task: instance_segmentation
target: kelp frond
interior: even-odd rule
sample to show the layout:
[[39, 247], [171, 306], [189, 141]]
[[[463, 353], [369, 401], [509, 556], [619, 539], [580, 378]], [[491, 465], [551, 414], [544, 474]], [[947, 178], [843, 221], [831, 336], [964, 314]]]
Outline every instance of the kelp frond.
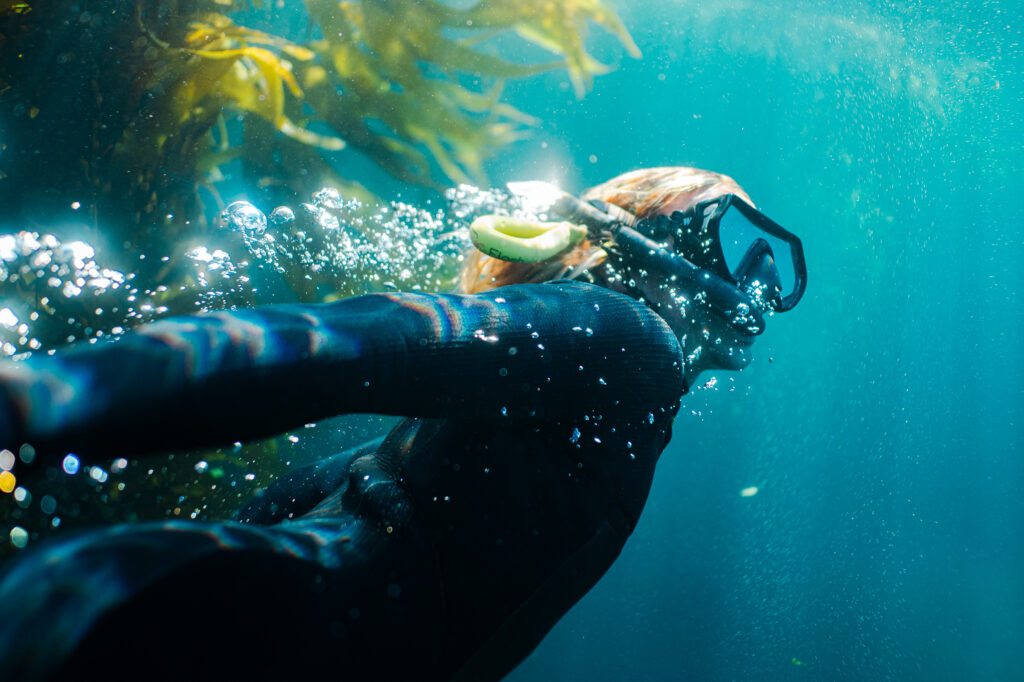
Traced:
[[[303, 142], [329, 150], [338, 150], [345, 146], [340, 138], [315, 134], [292, 122], [285, 114], [285, 87], [292, 97], [302, 99], [303, 93], [292, 72], [292, 62], [281, 55], [286, 55], [295, 61], [308, 61], [314, 58], [314, 52], [278, 37], [236, 25], [229, 18], [216, 14], [203, 14], [189, 21], [180, 48], [165, 43], [158, 68], [146, 84], [148, 91], [170, 84], [165, 110], [161, 113], [178, 125], [194, 116], [202, 116], [202, 109], [210, 104], [209, 100], [223, 108], [230, 108], [254, 114], [272, 123], [276, 129]], [[155, 121], [158, 127], [172, 128], [163, 121]]]
[[[360, 151], [400, 180], [437, 187], [452, 181], [483, 183], [483, 163], [494, 150], [524, 137], [536, 120], [500, 100], [503, 81], [565, 67], [579, 97], [590, 88], [594, 76], [608, 70], [585, 51], [586, 28], [592, 23], [611, 31], [634, 57], [640, 54], [622, 23], [603, 0], [483, 0], [464, 10], [430, 0], [303, 0], [315, 39], [303, 44], [237, 24], [227, 13], [259, 3], [236, 0], [141, 0], [118, 6], [98, 23], [78, 13], [75, 25], [85, 27], [73, 34], [61, 29], [82, 0], [53, 0], [45, 4], [0, 0], [0, 48], [17, 57], [0, 68], [0, 106], [41, 114], [32, 124], [15, 114], [10, 139], [55, 139], [54, 146], [43, 154], [7, 154], [29, 166], [40, 155], [64, 170], [59, 185], [77, 198], [86, 187], [97, 203], [130, 205], [134, 224], [161, 222], [154, 217], [182, 211], [196, 216], [199, 197], [183, 202], [181, 197], [218, 178], [218, 166], [235, 158], [263, 173], [256, 185], [290, 187], [298, 194], [307, 194], [300, 175], [312, 169], [318, 177], [303, 176], [306, 182], [322, 182], [334, 172], [324, 156], [347, 146]], [[40, 86], [37, 77], [45, 54], [75, 55], [74, 70], [55, 74], [74, 84], [81, 120], [67, 124], [68, 103], [58, 97], [61, 82]], [[557, 59], [528, 64], [511, 61], [494, 52], [488, 38], [509, 31], [553, 53]], [[15, 168], [28, 182], [47, 173]], [[82, 144], [60, 147], [56, 139], [82, 137]], [[32, 49], [20, 50], [19, 39]], [[47, 126], [60, 134], [47, 136]]]
[[604, 28], [616, 36], [632, 57], [640, 58], [640, 51], [618, 16], [602, 0], [519, 0], [513, 3], [500, 0], [483, 0], [457, 18], [478, 27], [511, 28], [528, 41], [564, 57], [564, 65], [568, 71], [578, 97], [582, 97], [591, 87], [593, 76], [605, 73], [609, 68], [598, 62], [586, 51], [585, 42], [588, 21]]
[[0, 0], [0, 15], [15, 14], [25, 14], [31, 11], [32, 8], [28, 2], [20, 2], [16, 0]]
[[[583, 44], [587, 21], [594, 21], [614, 32], [634, 55], [639, 52], [618, 18], [599, 0], [486, 1], [464, 11], [433, 2], [306, 0], [306, 6], [326, 38], [312, 45], [324, 70], [315, 70], [316, 87], [343, 92], [325, 118], [337, 131], [346, 130], [345, 137], [352, 145], [375, 155], [382, 154], [385, 168], [404, 167], [397, 176], [424, 182], [430, 175], [408, 145], [381, 144], [381, 133], [411, 143], [415, 149], [426, 149], [448, 179], [458, 182], [481, 182], [483, 157], [494, 149], [522, 138], [533, 119], [487, 94], [464, 88], [458, 81], [458, 73], [496, 78], [499, 83], [490, 93], [500, 93], [500, 79], [528, 76], [565, 64], [579, 96], [590, 87], [592, 76], [607, 70], [588, 55]], [[511, 29], [535, 43], [563, 56], [566, 61], [537, 64], [517, 64], [477, 49], [475, 42], [452, 34], [456, 28], [463, 34], [468, 26], [478, 32]]]

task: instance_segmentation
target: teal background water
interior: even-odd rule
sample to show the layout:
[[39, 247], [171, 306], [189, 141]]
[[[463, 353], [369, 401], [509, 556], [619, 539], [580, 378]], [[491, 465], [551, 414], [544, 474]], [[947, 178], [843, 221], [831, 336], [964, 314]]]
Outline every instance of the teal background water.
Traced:
[[[686, 396], [640, 526], [607, 576], [559, 624], [508, 680], [1020, 680], [1024, 645], [1024, 517], [1022, 295], [1024, 284], [1024, 95], [1019, 2], [948, 3], [855, 1], [767, 3], [739, 0], [618, 2], [618, 8], [644, 55], [632, 61], [612, 38], [595, 30], [591, 43], [600, 58], [617, 66], [578, 101], [563, 71], [506, 84], [507, 100], [541, 120], [532, 137], [500, 154], [487, 168], [493, 182], [545, 178], [577, 191], [634, 167], [693, 164], [735, 176], [767, 214], [802, 237], [810, 270], [808, 291], [798, 309], [771, 319], [750, 368], [740, 374], [718, 373], [715, 385]], [[368, 162], [346, 156], [344, 171], [385, 196], [423, 202], [438, 197], [397, 185]], [[303, 21], [255, 12], [249, 25], [302, 33]], [[508, 58], [546, 59], [509, 38]], [[247, 198], [242, 186], [225, 200]]]
[[[766, 212], [803, 237], [810, 270], [808, 292], [798, 309], [772, 319], [749, 369], [686, 397], [641, 524], [610, 572], [509, 679], [1020, 680], [1024, 633], [1024, 500], [1022, 350], [1024, 258], [1021, 13], [1017, 3], [796, 2], [783, 4], [727, 1], [634, 3], [622, 10], [644, 54], [642, 61], [623, 60], [582, 102], [574, 102], [558, 76], [513, 86], [514, 102], [545, 120], [540, 137], [524, 145], [509, 174], [562, 178], [578, 188], [639, 166], [690, 164], [731, 174]], [[739, 496], [747, 486], [759, 486], [754, 497]]]

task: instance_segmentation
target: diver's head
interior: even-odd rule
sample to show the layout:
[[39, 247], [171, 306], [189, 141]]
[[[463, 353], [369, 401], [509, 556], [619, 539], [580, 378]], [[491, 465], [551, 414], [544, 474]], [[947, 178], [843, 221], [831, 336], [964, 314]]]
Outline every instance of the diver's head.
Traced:
[[753, 206], [753, 202], [743, 189], [729, 176], [715, 172], [689, 167], [659, 167], [635, 170], [619, 175], [587, 191], [582, 198], [599, 200], [621, 207], [641, 220], [660, 215], [670, 215], [677, 211], [686, 211], [703, 201], [730, 194], [738, 195]]
[[[736, 308], [746, 306], [742, 295], [735, 297], [739, 303], [714, 306], [700, 300], [709, 291], [695, 291], [670, 275], [653, 271], [657, 266], [648, 266], [642, 270], [647, 276], [631, 278], [636, 288], [647, 302], [669, 323], [680, 339], [686, 355], [688, 377], [692, 379], [705, 369], [740, 370], [751, 362], [750, 346], [763, 329], [763, 318], [751, 306], [749, 323], [737, 324]], [[612, 204], [634, 215], [638, 221], [654, 221], [659, 217], [685, 214], [705, 202], [732, 195], [754, 206], [752, 199], [734, 179], [727, 175], [690, 167], [658, 167], [627, 172], [587, 191], [583, 198]], [[733, 297], [732, 287], [720, 286], [726, 295]], [[668, 248], [673, 249], [672, 235], [666, 234]], [[689, 255], [699, 267], [705, 264]]]
[[[493, 216], [475, 221], [470, 232], [479, 250], [469, 254], [460, 282], [464, 292], [476, 292], [511, 284], [581, 278], [639, 298], [656, 310], [675, 331], [683, 347], [690, 380], [705, 368], [741, 369], [750, 362], [749, 346], [764, 327], [764, 315], [773, 310], [786, 310], [798, 301], [803, 289], [803, 265], [799, 240], [759, 213], [744, 190], [729, 176], [693, 168], [676, 167], [644, 169], [623, 174], [585, 192], [586, 203], [556, 190], [553, 211], [575, 223], [531, 223]], [[767, 240], [780, 241], [784, 249], [791, 249], [788, 298], [783, 296], [783, 286], [772, 247]], [[736, 236], [731, 248], [723, 249], [721, 238]]]

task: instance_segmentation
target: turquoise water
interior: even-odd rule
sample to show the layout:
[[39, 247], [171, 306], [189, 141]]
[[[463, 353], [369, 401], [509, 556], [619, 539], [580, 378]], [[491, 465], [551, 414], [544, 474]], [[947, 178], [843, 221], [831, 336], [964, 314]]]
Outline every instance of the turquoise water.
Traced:
[[[1019, 5], [999, 2], [957, 7], [950, 3], [795, 2], [773, 8], [759, 2], [650, 3], [627, 10], [627, 21], [645, 56], [600, 79], [583, 104], [545, 94], [544, 85], [524, 83], [515, 95], [545, 119], [548, 150], [523, 149], [514, 174], [567, 174], [578, 187], [636, 166], [688, 163], [735, 176], [765, 212], [803, 237], [810, 271], [807, 293], [798, 309], [771, 320], [750, 369], [686, 397], [641, 524], [614, 568], [509, 679], [1020, 680], [1019, 652], [1024, 649], [1024, 461], [1024, 377], [1021, 352], [1024, 221], [1021, 18]], [[747, 486], [759, 487], [754, 497], [740, 497]]]
[[[749, 370], [720, 374], [685, 398], [641, 524], [611, 571], [558, 625], [509, 680], [871, 680], [1018, 679], [1024, 640], [1024, 462], [1024, 374], [1020, 349], [1024, 279], [1024, 116], [1020, 7], [1015, 3], [791, 2], [782, 9], [753, 1], [656, 2], [617, 4], [644, 57], [634, 60], [598, 29], [590, 38], [598, 58], [618, 65], [578, 101], [563, 71], [506, 84], [505, 98], [541, 121], [531, 137], [498, 155], [487, 168], [492, 182], [543, 178], [577, 191], [631, 168], [693, 164], [735, 177], [767, 214], [803, 238], [810, 273], [807, 293], [798, 309], [771, 319]], [[175, 481], [174, 495], [143, 509], [148, 487], [80, 513], [110, 520], [170, 514], [173, 506], [204, 515], [204, 494], [225, 509], [234, 498], [210, 492], [206, 472], [221, 466], [213, 457], [184, 467], [197, 483]], [[441, 204], [436, 194], [399, 185], [354, 158], [350, 165], [373, 190], [433, 212]], [[61, 481], [31, 487], [37, 506], [48, 494], [67, 523], [93, 483]], [[301, 434], [294, 461], [339, 444], [322, 430]], [[141, 282], [136, 320], [160, 315], [158, 295]], [[380, 426], [353, 420], [339, 440], [355, 443]], [[275, 299], [272, 283], [253, 268], [262, 301]], [[197, 302], [217, 307], [217, 285], [198, 291]], [[240, 490], [254, 490], [256, 482], [225, 466]], [[435, 265], [404, 253], [403, 260], [427, 271]], [[243, 186], [225, 199], [248, 198]], [[403, 225], [425, 220], [408, 213]], [[280, 460], [292, 462], [286, 442]]]

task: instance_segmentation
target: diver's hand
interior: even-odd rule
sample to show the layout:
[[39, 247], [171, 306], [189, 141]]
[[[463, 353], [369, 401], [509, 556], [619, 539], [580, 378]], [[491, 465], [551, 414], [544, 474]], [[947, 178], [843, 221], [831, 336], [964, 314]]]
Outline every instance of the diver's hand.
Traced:
[[[683, 348], [687, 382], [691, 386], [701, 372], [714, 369], [739, 370], [747, 366], [752, 358], [750, 347], [764, 327], [763, 315], [757, 313], [752, 301], [734, 285], [701, 268], [698, 276], [680, 277], [676, 272], [673, 280], [667, 273], [647, 270], [643, 276], [634, 276], [637, 287], [647, 302], [674, 330]], [[721, 303], [723, 297], [716, 298], [723, 307], [716, 306], [708, 295], [709, 287], [717, 287], [718, 291], [733, 291], [736, 297], [728, 304]]]

